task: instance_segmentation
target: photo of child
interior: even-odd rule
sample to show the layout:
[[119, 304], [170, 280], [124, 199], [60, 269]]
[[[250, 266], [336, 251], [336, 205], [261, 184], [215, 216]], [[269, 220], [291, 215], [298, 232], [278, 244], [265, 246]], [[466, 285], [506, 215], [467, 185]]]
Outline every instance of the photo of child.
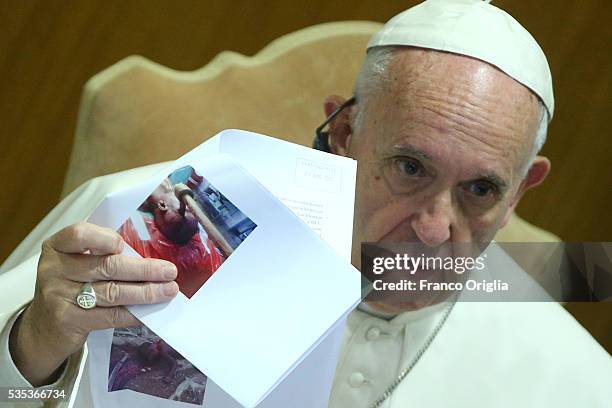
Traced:
[[119, 232], [127, 244], [143, 257], [163, 259], [174, 263], [178, 270], [177, 282], [180, 290], [187, 298], [191, 298], [255, 228], [255, 224], [235, 206], [220, 192], [190, 166], [175, 171], [164, 180], [139, 207], [136, 215], [131, 216], [120, 228]]

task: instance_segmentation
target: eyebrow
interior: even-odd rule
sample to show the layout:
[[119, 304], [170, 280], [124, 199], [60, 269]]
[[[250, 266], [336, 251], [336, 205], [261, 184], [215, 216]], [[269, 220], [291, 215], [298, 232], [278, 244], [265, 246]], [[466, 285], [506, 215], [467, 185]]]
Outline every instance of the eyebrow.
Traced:
[[394, 145], [392, 149], [394, 153], [399, 154], [415, 156], [415, 157], [431, 161], [433, 158], [426, 153], [412, 146], [408, 145]]
[[488, 172], [480, 174], [475, 178], [479, 180], [482, 179], [488, 181], [498, 186], [499, 190], [503, 193], [507, 190], [508, 186], [507, 182], [495, 173], [493, 172]]
[[[430, 161], [433, 160], [431, 156], [421, 150], [414, 147], [410, 145], [398, 145], [393, 145], [392, 150], [395, 154], [408, 155], [418, 158]], [[508, 187], [508, 183], [501, 177], [495, 172], [489, 171], [477, 175], [473, 180], [485, 180], [491, 183], [496, 185], [502, 193], [506, 191]]]

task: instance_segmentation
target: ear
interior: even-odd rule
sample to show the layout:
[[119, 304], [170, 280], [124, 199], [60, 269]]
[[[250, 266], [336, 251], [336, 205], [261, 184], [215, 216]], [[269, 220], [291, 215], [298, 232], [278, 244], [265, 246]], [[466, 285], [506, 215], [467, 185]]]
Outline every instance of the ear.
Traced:
[[527, 174], [521, 183], [505, 215], [500, 228], [506, 225], [512, 213], [525, 192], [530, 189], [537, 186], [542, 183], [549, 173], [551, 168], [551, 164], [547, 157], [540, 156], [536, 156]]
[[[354, 105], [347, 107], [336, 116], [329, 124], [329, 138], [328, 140], [332, 153], [343, 156], [347, 156], [350, 146], [351, 138], [353, 130], [351, 124], [351, 113]], [[324, 110], [326, 118], [330, 115], [344, 103], [345, 99], [336, 95], [331, 95], [326, 98], [324, 102]]]

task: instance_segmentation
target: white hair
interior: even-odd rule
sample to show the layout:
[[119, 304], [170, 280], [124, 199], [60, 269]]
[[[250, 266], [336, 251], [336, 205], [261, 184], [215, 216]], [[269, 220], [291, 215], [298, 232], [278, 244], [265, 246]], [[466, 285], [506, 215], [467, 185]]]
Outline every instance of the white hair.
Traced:
[[[389, 65], [393, 58], [395, 51], [401, 48], [397, 46], [381, 46], [372, 48], [367, 52], [365, 60], [362, 65], [355, 83], [354, 94], [357, 100], [356, 113], [354, 120], [354, 125], [358, 130], [363, 122], [364, 113], [368, 98], [388, 80], [386, 73]], [[523, 169], [522, 176], [526, 175], [533, 161], [543, 146], [546, 140], [549, 117], [548, 111], [539, 96], [538, 100], [540, 111], [540, 119], [533, 146]]]

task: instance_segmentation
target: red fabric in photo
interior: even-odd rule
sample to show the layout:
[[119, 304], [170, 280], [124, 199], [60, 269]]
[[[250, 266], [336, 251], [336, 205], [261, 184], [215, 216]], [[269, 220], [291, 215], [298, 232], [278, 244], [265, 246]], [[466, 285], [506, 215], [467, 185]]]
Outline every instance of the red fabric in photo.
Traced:
[[223, 260], [210, 238], [203, 242], [199, 234], [195, 234], [186, 244], [180, 245], [168, 240], [159, 230], [152, 219], [143, 218], [150, 236], [150, 240], [144, 240], [140, 238], [131, 220], [127, 220], [119, 230], [120, 234], [126, 242], [143, 257], [148, 258], [164, 259], [175, 264], [178, 271], [176, 281], [181, 292], [190, 299], [222, 264]]

